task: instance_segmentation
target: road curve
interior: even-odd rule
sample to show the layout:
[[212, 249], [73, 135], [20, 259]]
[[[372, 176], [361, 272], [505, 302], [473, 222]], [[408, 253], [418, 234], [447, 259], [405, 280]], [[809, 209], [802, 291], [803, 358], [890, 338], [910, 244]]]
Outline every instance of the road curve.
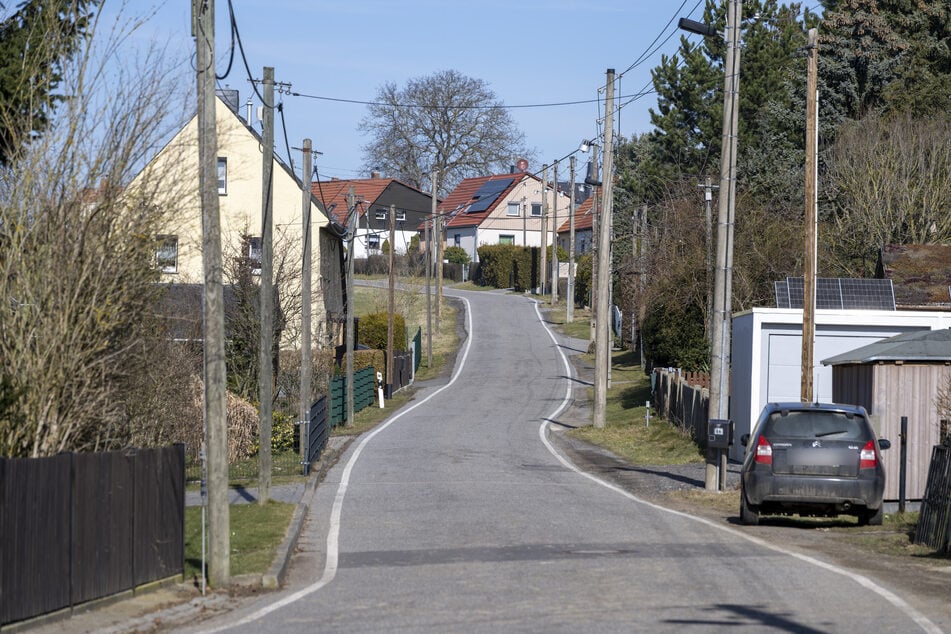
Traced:
[[805, 556], [787, 552], [734, 531], [651, 505], [575, 469], [547, 442], [548, 426], [563, 408], [575, 384], [563, 355], [572, 347], [546, 330], [533, 299], [511, 293], [458, 293], [466, 307], [467, 336], [450, 382], [422, 389], [414, 403], [353, 444], [314, 493], [308, 521], [287, 587], [280, 592], [246, 600], [240, 609], [197, 625], [200, 630], [369, 632], [626, 631], [712, 632], [741, 626], [750, 631], [841, 632], [941, 632], [941, 628], [892, 593], [865, 578]]

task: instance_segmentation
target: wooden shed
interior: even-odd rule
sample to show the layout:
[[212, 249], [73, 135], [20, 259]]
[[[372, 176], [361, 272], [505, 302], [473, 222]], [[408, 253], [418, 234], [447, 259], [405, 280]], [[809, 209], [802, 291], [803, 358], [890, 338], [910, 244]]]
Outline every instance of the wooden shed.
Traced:
[[832, 366], [833, 402], [862, 405], [867, 411], [880, 436], [892, 442], [893, 448], [883, 453], [887, 476], [885, 500], [897, 500], [899, 493], [900, 451], [900, 423], [902, 415], [908, 418], [906, 495], [909, 500], [921, 499], [924, 494], [932, 450], [949, 432], [948, 414], [940, 415], [936, 403], [939, 390], [947, 390], [951, 376], [951, 329], [904, 333], [824, 360], [822, 364]]

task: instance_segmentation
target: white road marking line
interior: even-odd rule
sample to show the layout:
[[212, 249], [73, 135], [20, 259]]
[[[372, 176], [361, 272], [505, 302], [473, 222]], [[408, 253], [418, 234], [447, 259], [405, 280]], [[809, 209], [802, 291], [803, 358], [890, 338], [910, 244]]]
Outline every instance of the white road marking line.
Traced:
[[[864, 576], [806, 555], [785, 549], [743, 532], [714, 522], [709, 520], [660, 506], [642, 499], [612, 483], [581, 470], [568, 460], [552, 445], [547, 436], [550, 425], [549, 421], [562, 412], [567, 406], [571, 390], [569, 379], [568, 394], [560, 406], [539, 426], [539, 435], [542, 442], [561, 464], [570, 470], [637, 503], [665, 512], [679, 516], [731, 534], [768, 549], [789, 556], [850, 579], [877, 594], [903, 612], [928, 634], [942, 634], [942, 630], [923, 614], [895, 594]], [[536, 311], [540, 321], [555, 344], [570, 377], [573, 376], [568, 360], [559, 343], [543, 319], [536, 304]]]
[[321, 589], [333, 581], [338, 570], [339, 552], [339, 540], [342, 509], [354, 465], [365, 447], [376, 435], [384, 430], [397, 420], [421, 406], [454, 384], [466, 363], [474, 337], [471, 319], [471, 307], [467, 299], [460, 297], [466, 306], [466, 324], [468, 336], [460, 359], [449, 382], [419, 402], [395, 414], [366, 436], [359, 443], [345, 466], [335, 497], [330, 518], [330, 526], [327, 538], [327, 552], [325, 566], [322, 576], [317, 582], [268, 605], [238, 620], [204, 631], [210, 633], [231, 629], [252, 623], [262, 617], [299, 600]]

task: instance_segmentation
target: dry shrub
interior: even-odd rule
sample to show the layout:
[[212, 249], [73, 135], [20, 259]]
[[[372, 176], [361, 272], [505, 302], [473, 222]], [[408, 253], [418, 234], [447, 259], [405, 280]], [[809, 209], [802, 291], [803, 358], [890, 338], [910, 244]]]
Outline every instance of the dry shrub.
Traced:
[[[227, 399], [228, 456], [229, 463], [251, 456], [256, 445], [258, 432], [258, 412], [256, 407], [247, 401], [228, 392]], [[190, 459], [197, 460], [204, 439], [203, 420], [203, 381], [195, 376], [190, 387], [190, 404], [179, 428], [180, 437], [175, 439], [175, 442], [183, 442], [186, 447], [186, 453]]]

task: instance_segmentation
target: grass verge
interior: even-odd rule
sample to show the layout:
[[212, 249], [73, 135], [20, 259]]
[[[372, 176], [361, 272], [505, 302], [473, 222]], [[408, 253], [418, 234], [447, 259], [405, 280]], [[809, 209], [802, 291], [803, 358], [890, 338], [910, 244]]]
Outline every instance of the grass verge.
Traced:
[[662, 418], [652, 417], [648, 423], [646, 403], [650, 400], [650, 382], [631, 351], [613, 353], [612, 384], [607, 393], [605, 426], [599, 429], [593, 426], [582, 427], [571, 431], [570, 435], [607, 449], [635, 465], [683, 464], [703, 461], [703, 456], [688, 432]]
[[[261, 574], [267, 571], [274, 559], [276, 550], [283, 540], [296, 505], [286, 503], [270, 502], [264, 506], [255, 503], [230, 506], [230, 562], [232, 575]], [[201, 578], [202, 533], [201, 520], [201, 507], [187, 507], [185, 514], [185, 578], [199, 583]]]

